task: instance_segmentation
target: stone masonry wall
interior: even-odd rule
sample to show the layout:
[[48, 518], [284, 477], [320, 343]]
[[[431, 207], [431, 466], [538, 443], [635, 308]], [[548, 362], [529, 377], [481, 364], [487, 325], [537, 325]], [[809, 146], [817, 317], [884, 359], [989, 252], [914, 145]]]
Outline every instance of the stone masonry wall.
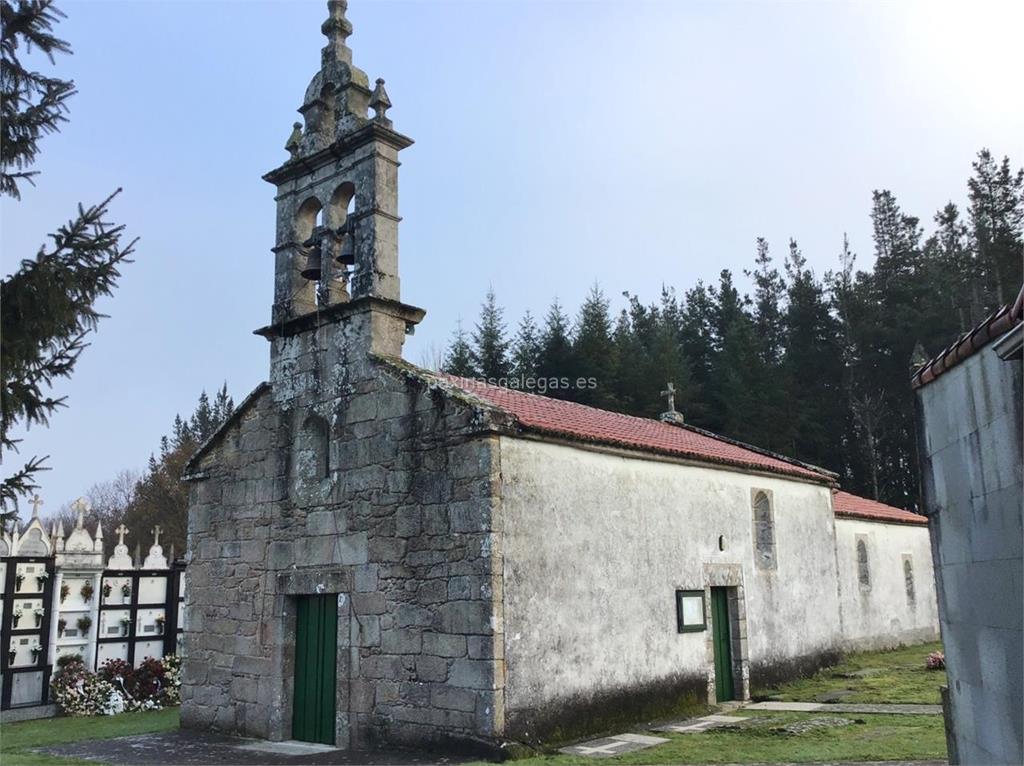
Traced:
[[[481, 411], [433, 389], [400, 366], [366, 356], [368, 325], [356, 319], [273, 341], [271, 382], [255, 392], [194, 468], [189, 525], [182, 725], [276, 740], [291, 738], [296, 595], [338, 593], [339, 628], [336, 744], [358, 748], [380, 742], [420, 744], [456, 739], [494, 741], [503, 728], [500, 592], [500, 555], [495, 545], [493, 512], [498, 486], [496, 450]], [[326, 467], [317, 450], [323, 428], [329, 450]]]

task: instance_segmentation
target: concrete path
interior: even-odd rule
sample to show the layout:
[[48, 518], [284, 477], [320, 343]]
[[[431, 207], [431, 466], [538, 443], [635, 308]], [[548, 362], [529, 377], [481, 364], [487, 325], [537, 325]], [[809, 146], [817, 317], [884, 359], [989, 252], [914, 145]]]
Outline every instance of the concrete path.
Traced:
[[916, 704], [876, 704], [836, 703], [780, 702], [770, 701], [749, 704], [744, 706], [742, 710], [760, 710], [782, 712], [825, 712], [863, 714], [896, 714], [919, 715], [942, 715], [942, 705]]
[[678, 733], [697, 733], [749, 720], [751, 718], [731, 715], [709, 715], [698, 718], [682, 720], [661, 725], [652, 728], [653, 731]]
[[635, 751], [671, 741], [665, 738], [631, 733], [622, 734], [588, 741], [560, 749], [559, 752], [572, 755], [579, 755], [597, 758], [608, 758]]

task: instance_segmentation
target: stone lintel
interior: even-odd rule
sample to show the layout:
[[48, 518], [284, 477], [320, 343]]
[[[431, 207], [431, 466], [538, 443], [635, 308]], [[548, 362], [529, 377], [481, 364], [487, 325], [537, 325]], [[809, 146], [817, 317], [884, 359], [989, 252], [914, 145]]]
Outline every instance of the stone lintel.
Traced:
[[308, 595], [320, 593], [349, 593], [352, 589], [352, 577], [351, 568], [329, 568], [318, 567], [314, 568], [289, 570], [276, 575], [277, 594], [286, 595]]

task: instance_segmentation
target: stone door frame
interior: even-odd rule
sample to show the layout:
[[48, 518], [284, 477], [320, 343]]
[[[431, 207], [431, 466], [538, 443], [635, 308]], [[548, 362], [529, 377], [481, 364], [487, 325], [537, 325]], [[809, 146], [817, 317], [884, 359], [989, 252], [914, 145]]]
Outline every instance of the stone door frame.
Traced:
[[[750, 668], [745, 601], [742, 567], [740, 564], [704, 564], [704, 576], [705, 604], [711, 604], [711, 588], [728, 587], [728, 603], [734, 696], [739, 700], [744, 701], [750, 700]], [[715, 684], [714, 657], [714, 633], [713, 626], [709, 624], [706, 635], [707, 698], [710, 704], [718, 701]]]
[[352, 578], [349, 569], [330, 569], [318, 568], [314, 570], [298, 569], [278, 574], [276, 583], [277, 627], [280, 632], [278, 663], [281, 669], [280, 686], [281, 709], [272, 732], [272, 739], [281, 740], [292, 739], [292, 717], [294, 710], [294, 685], [298, 598], [304, 596], [337, 594], [337, 625], [335, 723], [335, 748], [345, 750], [351, 747], [351, 708], [350, 703], [352, 628], [351, 607]]

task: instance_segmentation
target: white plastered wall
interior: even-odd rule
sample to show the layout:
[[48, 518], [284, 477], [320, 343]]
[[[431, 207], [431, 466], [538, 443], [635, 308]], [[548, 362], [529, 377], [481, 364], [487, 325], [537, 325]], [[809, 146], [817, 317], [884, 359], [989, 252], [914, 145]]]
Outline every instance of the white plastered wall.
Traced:
[[[754, 664], [814, 655], [835, 648], [839, 626], [833, 515], [829, 487], [760, 474], [640, 458], [527, 439], [501, 437], [501, 457], [504, 576], [505, 700], [506, 712], [580, 695], [627, 690], [676, 676], [704, 676], [711, 671], [707, 633], [677, 633], [674, 591], [706, 587], [708, 566], [738, 569], [744, 593], [748, 660]], [[752, 491], [768, 490], [773, 500], [777, 570], [755, 570], [752, 546]]]
[[[939, 631], [935, 585], [928, 527], [921, 525], [891, 524], [844, 517], [836, 517], [837, 555], [844, 644], [845, 648], [883, 648], [938, 638]], [[868, 557], [869, 585], [863, 585], [858, 578], [857, 540], [864, 540]], [[910, 558], [913, 575], [914, 600], [911, 605], [904, 575], [904, 560]]]

